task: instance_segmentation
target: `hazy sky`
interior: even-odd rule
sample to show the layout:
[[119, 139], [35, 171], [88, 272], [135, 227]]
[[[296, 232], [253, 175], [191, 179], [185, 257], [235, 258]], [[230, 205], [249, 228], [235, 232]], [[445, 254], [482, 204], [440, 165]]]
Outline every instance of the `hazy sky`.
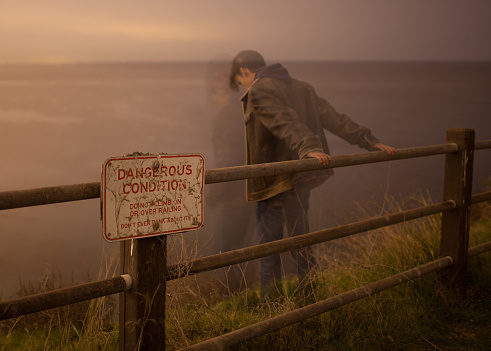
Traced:
[[208, 60], [219, 54], [234, 54], [242, 49], [255, 49], [261, 51], [267, 59], [354, 60], [491, 60], [491, 0], [252, 0], [246, 1], [224, 0], [30, 0], [0, 0], [0, 63], [13, 62], [54, 62]]

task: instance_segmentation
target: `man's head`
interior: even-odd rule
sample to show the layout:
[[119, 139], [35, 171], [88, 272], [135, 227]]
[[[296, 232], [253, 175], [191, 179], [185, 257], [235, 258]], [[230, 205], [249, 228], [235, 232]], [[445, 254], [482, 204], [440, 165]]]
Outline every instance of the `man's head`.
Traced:
[[252, 83], [254, 79], [255, 73], [259, 68], [266, 66], [264, 59], [261, 54], [256, 51], [252, 50], [246, 50], [239, 52], [232, 62], [230, 73], [230, 80], [229, 85], [232, 90], [238, 90], [238, 84], [243, 85], [247, 89]]

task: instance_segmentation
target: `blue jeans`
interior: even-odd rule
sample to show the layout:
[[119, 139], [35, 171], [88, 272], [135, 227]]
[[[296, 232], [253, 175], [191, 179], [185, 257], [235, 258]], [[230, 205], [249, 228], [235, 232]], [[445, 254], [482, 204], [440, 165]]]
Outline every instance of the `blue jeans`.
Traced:
[[[277, 195], [269, 199], [257, 202], [256, 221], [256, 232], [258, 245], [260, 244], [282, 239], [285, 228], [288, 236], [294, 236], [310, 232], [308, 216], [310, 193], [310, 184], [299, 184], [292, 189]], [[281, 263], [280, 254], [262, 258], [259, 261], [258, 279], [262, 290], [270, 286], [272, 283], [281, 281]], [[312, 267], [315, 263], [311, 247], [307, 247], [299, 250], [293, 250], [291, 253], [295, 261], [299, 278], [301, 280], [307, 275]]]

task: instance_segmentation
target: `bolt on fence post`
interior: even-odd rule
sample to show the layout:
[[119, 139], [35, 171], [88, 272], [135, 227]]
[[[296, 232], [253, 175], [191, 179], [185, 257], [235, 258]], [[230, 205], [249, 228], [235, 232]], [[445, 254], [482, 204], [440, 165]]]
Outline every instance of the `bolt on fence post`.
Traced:
[[458, 145], [458, 152], [445, 155], [444, 183], [443, 196], [444, 200], [454, 200], [456, 204], [456, 209], [444, 211], [442, 215], [440, 251], [440, 257], [450, 256], [453, 260], [453, 265], [444, 273], [444, 277], [450, 282], [453, 289], [462, 297], [466, 297], [467, 277], [467, 262], [469, 235], [472, 188], [473, 167], [475, 134], [474, 130], [466, 129], [451, 129], [447, 131], [447, 143], [454, 143]]
[[166, 235], [146, 238], [126, 240], [121, 242], [121, 255], [120, 260], [121, 274], [129, 274], [133, 282], [132, 289], [120, 294], [119, 309], [119, 350], [165, 350], [165, 307], [166, 285]]

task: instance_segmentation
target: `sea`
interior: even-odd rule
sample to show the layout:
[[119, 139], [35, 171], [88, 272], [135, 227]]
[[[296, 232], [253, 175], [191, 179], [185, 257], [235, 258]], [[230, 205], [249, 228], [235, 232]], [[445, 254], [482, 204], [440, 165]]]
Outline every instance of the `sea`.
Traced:
[[[244, 133], [239, 99], [242, 92], [230, 93], [225, 86], [229, 62], [211, 60], [207, 62], [71, 64], [33, 65], [0, 65], [0, 147], [1, 153], [0, 192], [99, 181], [101, 177], [101, 167], [106, 159], [135, 152], [176, 154], [198, 153], [204, 156], [206, 169], [244, 164]], [[399, 148], [444, 144], [447, 129], [475, 129], [476, 140], [491, 140], [491, 62], [317, 62], [281, 62], [294, 77], [311, 83], [319, 95], [359, 124], [369, 127], [374, 135], [384, 143]], [[0, 211], [0, 299], [15, 298], [22, 282], [41, 286], [46, 274], [56, 275], [64, 287], [118, 274], [119, 243], [105, 241], [102, 232], [100, 198], [74, 202]], [[360, 219], [368, 213], [373, 215], [387, 213], [391, 202], [396, 201], [408, 206], [417, 206], [422, 197], [437, 202], [442, 198], [444, 155], [339, 168], [333, 177], [312, 192], [310, 215], [312, 231]], [[185, 234], [172, 234], [171, 253], [175, 260], [184, 257], [206, 255], [254, 243], [254, 204], [246, 203], [244, 181], [238, 181], [231, 187], [219, 184], [205, 185], [204, 227]], [[491, 149], [475, 152], [473, 193], [482, 192], [491, 175]], [[367, 152], [331, 134], [326, 133], [333, 156]], [[218, 106], [225, 102], [230, 107], [225, 114]]]

